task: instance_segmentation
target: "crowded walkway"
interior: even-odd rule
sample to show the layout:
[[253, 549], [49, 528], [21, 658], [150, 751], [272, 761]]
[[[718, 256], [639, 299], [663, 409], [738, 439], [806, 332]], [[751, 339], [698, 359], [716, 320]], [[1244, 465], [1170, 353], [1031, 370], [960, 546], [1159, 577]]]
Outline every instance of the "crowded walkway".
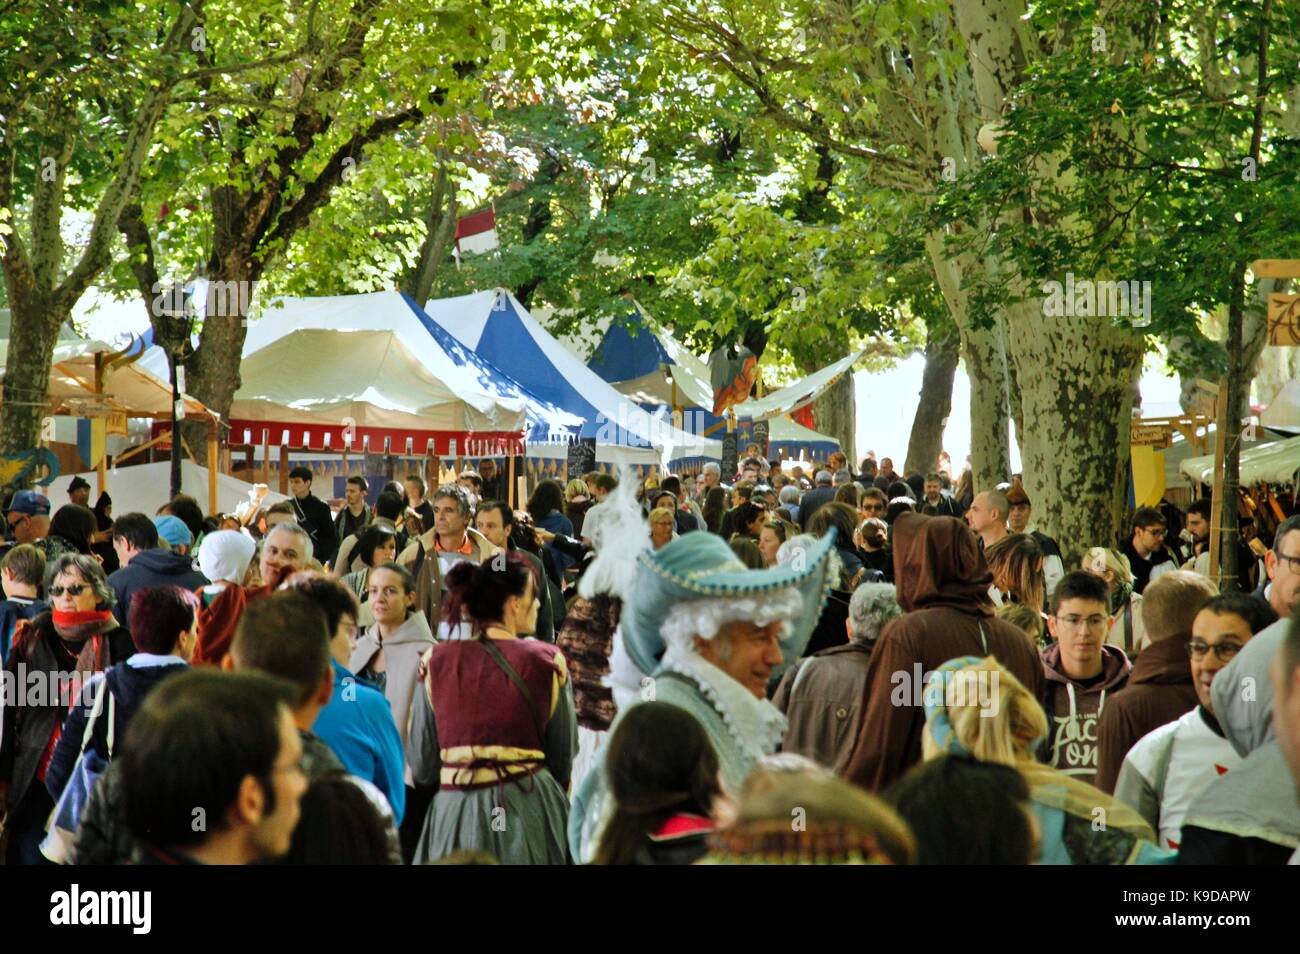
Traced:
[[416, 474], [349, 476], [344, 499], [317, 497], [308, 467], [292, 470], [290, 503], [238, 515], [205, 514], [194, 498], [159, 499], [156, 513], [121, 513], [100, 526], [83, 485], [64, 502], [24, 489], [5, 501], [9, 538], [0, 554], [0, 652], [5, 666], [0, 771], [5, 864], [727, 864], [788, 863], [1159, 865], [1283, 864], [1300, 862], [1300, 633], [1290, 625], [1300, 591], [1300, 514], [1279, 520], [1259, 559], [1241, 568], [1244, 591], [1222, 592], [1207, 575], [1208, 502], [1134, 509], [1124, 539], [1054, 540], [1037, 528], [1021, 474], [988, 488], [948, 471], [896, 474], [890, 460], [767, 461], [753, 445], [729, 475], [712, 462], [696, 473], [591, 472], [563, 483], [541, 479], [517, 508], [499, 497], [498, 462], [485, 458], [438, 487]]

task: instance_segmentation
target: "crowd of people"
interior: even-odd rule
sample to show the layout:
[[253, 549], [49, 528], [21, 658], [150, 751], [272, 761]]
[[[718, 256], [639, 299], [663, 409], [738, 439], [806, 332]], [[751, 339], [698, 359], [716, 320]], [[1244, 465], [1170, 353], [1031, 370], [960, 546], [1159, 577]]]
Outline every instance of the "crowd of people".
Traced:
[[5, 504], [8, 540], [0, 551], [0, 655], [4, 668], [0, 754], [3, 857], [8, 864], [829, 863], [1277, 864], [1300, 861], [1300, 635], [1300, 514], [1281, 521], [1271, 542], [1242, 548], [1239, 584], [1222, 593], [1208, 577], [1209, 501], [1135, 510], [1123, 540], [1054, 540], [1037, 527], [1022, 479], [983, 489], [939, 460], [933, 473], [896, 473], [891, 459], [867, 457], [854, 473], [838, 452], [818, 467], [766, 461], [752, 444], [729, 475], [712, 462], [695, 475], [590, 474], [538, 482], [518, 509], [507, 502], [496, 462], [486, 459], [439, 487], [414, 474], [373, 491], [365, 476], [349, 476], [341, 501], [314, 495], [309, 467], [289, 472], [290, 498], [253, 515], [209, 515], [183, 495], [148, 513], [112, 514], [112, 500], [75, 480], [57, 510], [39, 490], [18, 490]]

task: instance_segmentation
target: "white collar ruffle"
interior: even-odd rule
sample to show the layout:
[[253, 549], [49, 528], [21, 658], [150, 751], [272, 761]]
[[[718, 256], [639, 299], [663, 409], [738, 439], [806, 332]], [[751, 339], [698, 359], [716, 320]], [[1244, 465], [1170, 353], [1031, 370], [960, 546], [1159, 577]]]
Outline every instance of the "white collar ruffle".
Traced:
[[729, 733], [740, 749], [754, 760], [773, 753], [783, 739], [788, 726], [786, 716], [768, 700], [757, 698], [740, 683], [693, 651], [685, 651], [671, 644], [662, 659], [660, 667], [687, 677], [699, 685], [701, 694], [707, 703], [719, 713]]

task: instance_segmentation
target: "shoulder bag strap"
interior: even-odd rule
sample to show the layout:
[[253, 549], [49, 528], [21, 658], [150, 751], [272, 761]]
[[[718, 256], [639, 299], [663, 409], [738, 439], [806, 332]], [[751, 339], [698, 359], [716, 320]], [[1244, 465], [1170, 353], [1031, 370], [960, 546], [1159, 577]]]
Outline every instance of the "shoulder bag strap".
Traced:
[[105, 679], [105, 691], [108, 692], [108, 700], [107, 749], [107, 758], [111, 760], [113, 753], [115, 733], [115, 696], [108, 690], [107, 683], [107, 679]]
[[[105, 674], [101, 688], [97, 694], [94, 704], [86, 722], [79, 751], [84, 752], [92, 737], [95, 726], [99, 717], [103, 711], [105, 703], [105, 696], [108, 696], [110, 707], [112, 696], [108, 686], [107, 674]], [[110, 709], [109, 738], [109, 745], [111, 750], [112, 740], [112, 715]]]
[[485, 649], [496, 664], [500, 667], [519, 690], [527, 703], [533, 716], [540, 742], [544, 745], [545, 739], [544, 722], [534, 696], [523, 679], [488, 636], [482, 635], [474, 638]]
[[1132, 604], [1131, 600], [1126, 600], [1123, 615], [1125, 631], [1124, 638], [1124, 652], [1131, 657], [1132, 655], [1133, 631], [1133, 615]]

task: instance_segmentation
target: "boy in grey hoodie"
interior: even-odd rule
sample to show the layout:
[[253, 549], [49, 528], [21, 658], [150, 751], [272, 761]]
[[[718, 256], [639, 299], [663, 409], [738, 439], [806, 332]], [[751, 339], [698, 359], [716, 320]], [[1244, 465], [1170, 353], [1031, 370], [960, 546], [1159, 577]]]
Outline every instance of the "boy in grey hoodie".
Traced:
[[1039, 755], [1051, 766], [1089, 785], [1095, 780], [1097, 762], [1097, 725], [1108, 694], [1124, 687], [1131, 666], [1123, 651], [1105, 643], [1109, 620], [1106, 585], [1099, 577], [1078, 570], [1063, 577], [1053, 594], [1048, 625], [1055, 642], [1041, 652], [1045, 682], [1042, 703], [1049, 720], [1049, 736]]

